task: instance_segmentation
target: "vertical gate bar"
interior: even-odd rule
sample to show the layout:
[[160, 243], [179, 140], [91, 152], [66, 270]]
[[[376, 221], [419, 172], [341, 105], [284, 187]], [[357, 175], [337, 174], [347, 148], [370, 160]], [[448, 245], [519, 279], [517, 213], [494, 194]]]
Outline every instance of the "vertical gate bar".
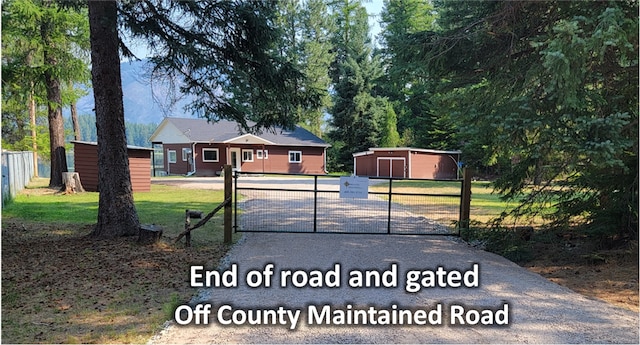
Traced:
[[317, 232], [317, 207], [318, 187], [318, 175], [314, 175], [314, 210], [313, 229], [313, 233]]
[[238, 200], [237, 194], [238, 184], [238, 177], [237, 173], [232, 171], [232, 172], [234, 179], [234, 232], [238, 232], [238, 214], [237, 210]]
[[388, 195], [389, 199], [388, 204], [388, 215], [387, 234], [391, 234], [391, 218], [392, 198], [392, 185], [393, 179], [391, 178], [393, 177], [389, 178], [389, 191]]

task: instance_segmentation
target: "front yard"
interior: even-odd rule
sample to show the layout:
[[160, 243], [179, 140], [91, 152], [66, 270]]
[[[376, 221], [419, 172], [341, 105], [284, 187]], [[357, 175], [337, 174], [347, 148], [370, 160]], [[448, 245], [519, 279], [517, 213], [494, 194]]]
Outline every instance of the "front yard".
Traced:
[[[222, 244], [222, 214], [216, 215], [207, 225], [194, 231], [191, 249], [185, 249], [182, 243], [174, 245], [173, 240], [183, 230], [184, 209], [197, 209], [207, 213], [223, 200], [223, 191], [192, 189], [153, 184], [151, 193], [135, 193], [136, 206], [142, 223], [156, 223], [164, 228], [163, 241], [153, 246], [138, 246], [133, 238], [98, 241], [86, 237], [97, 217], [98, 193], [60, 195], [45, 187], [47, 180], [37, 180], [2, 211], [2, 340], [6, 343], [143, 343], [161, 329], [166, 320], [172, 319], [175, 306], [188, 302], [197, 291], [189, 286], [189, 266], [198, 264], [214, 268], [229, 249]], [[634, 311], [638, 312], [638, 244], [607, 251], [595, 249], [586, 239], [575, 234], [538, 231], [526, 245], [532, 255], [523, 265], [529, 269], [587, 296], [598, 298]], [[474, 183], [471, 214], [482, 219], [503, 210], [505, 205], [481, 183]]]
[[191, 249], [185, 249], [183, 243], [173, 245], [173, 239], [183, 230], [184, 210], [190, 208], [208, 212], [224, 199], [221, 191], [199, 191], [154, 185], [150, 193], [135, 193], [136, 206], [142, 223], [156, 223], [164, 228], [163, 241], [153, 246], [140, 246], [135, 243], [136, 238], [123, 238], [98, 241], [85, 237], [91, 230], [97, 216], [98, 193], [60, 195], [45, 187], [45, 182], [37, 181], [3, 209], [2, 230], [2, 338], [5, 343], [143, 343], [161, 328], [165, 321], [173, 318], [174, 307], [190, 300], [197, 290], [189, 286], [189, 266], [196, 264], [214, 268], [227, 249], [222, 243], [222, 215], [216, 215], [206, 226], [193, 231]]

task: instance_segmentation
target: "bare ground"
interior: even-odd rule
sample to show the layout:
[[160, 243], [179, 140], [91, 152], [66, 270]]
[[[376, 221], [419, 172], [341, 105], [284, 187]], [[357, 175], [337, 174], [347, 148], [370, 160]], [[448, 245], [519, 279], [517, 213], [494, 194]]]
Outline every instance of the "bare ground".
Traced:
[[636, 312], [640, 312], [639, 291], [639, 265], [638, 242], [622, 244], [615, 249], [598, 249], [585, 238], [560, 238], [552, 243], [533, 243], [534, 258], [522, 266], [558, 284], [569, 288], [585, 296], [599, 299]]

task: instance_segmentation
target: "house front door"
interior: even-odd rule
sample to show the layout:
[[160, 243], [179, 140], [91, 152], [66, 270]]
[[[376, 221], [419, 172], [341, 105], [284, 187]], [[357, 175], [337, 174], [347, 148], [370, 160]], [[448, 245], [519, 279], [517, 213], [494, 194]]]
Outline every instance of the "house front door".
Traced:
[[231, 148], [230, 150], [230, 154], [232, 169], [234, 171], [241, 171], [240, 149], [238, 148]]

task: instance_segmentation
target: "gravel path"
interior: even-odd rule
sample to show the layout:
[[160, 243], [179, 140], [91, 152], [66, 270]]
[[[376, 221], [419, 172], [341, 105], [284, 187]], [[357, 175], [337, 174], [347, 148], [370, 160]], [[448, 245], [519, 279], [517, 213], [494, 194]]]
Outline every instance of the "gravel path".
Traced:
[[[220, 325], [215, 312], [211, 316], [209, 325], [170, 326], [153, 339], [153, 343], [423, 343], [638, 343], [638, 313], [621, 309], [601, 301], [589, 299], [551, 282], [503, 258], [450, 239], [419, 236], [320, 234], [248, 233], [241, 242], [233, 248], [223, 264], [226, 268], [235, 263], [238, 267], [238, 288], [206, 288], [192, 304], [212, 303], [214, 310], [223, 305], [232, 305], [234, 309], [279, 309], [301, 310], [301, 314], [294, 330], [290, 330], [292, 324], [249, 326]], [[434, 310], [439, 303], [443, 309], [441, 324], [390, 326], [335, 325], [331, 326], [308, 325], [307, 318], [310, 306], [330, 305], [336, 308], [352, 305], [353, 309], [373, 307], [377, 310], [414, 309]], [[448, 271], [472, 272], [473, 263], [478, 263], [479, 287], [442, 288], [438, 287], [424, 288], [416, 293], [405, 292], [405, 277], [408, 270], [435, 271], [439, 265]], [[281, 289], [279, 274], [286, 270], [332, 270], [337, 262], [340, 266], [341, 283], [339, 288], [298, 288], [290, 286]], [[508, 305], [508, 325], [451, 325], [449, 309], [453, 304], [467, 308], [499, 310]], [[397, 275], [387, 274], [397, 277], [397, 287], [355, 288], [348, 284], [349, 272], [375, 269], [381, 272], [389, 271], [393, 264], [397, 264]], [[272, 287], [249, 288], [244, 284], [247, 271], [262, 271], [269, 262], [275, 265]]]

